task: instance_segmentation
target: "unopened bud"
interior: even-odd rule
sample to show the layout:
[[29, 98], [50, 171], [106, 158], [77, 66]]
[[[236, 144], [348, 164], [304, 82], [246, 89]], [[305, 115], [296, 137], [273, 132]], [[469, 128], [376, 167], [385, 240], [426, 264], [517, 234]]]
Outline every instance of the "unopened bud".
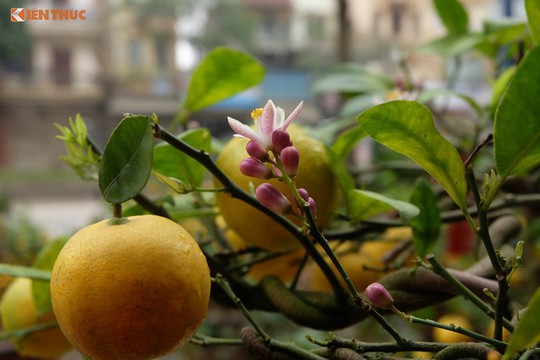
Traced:
[[267, 161], [269, 159], [269, 155], [267, 151], [257, 142], [256, 142], [252, 140], [246, 144], [246, 151], [250, 156], [263, 162]]
[[369, 301], [374, 305], [382, 309], [387, 309], [393, 306], [393, 299], [391, 295], [388, 291], [382, 284], [376, 282], [369, 285], [365, 290], [365, 294]]
[[309, 194], [306, 189], [302, 188], [299, 188], [298, 191], [299, 195], [301, 196], [303, 200], [307, 202], [309, 199], [310, 198]]
[[268, 179], [272, 177], [272, 170], [266, 166], [260, 161], [256, 159], [250, 157], [242, 161], [239, 166], [240, 170], [244, 175], [261, 179]]
[[285, 213], [289, 210], [291, 205], [288, 199], [274, 186], [268, 183], [263, 183], [256, 189], [255, 193], [256, 197], [260, 203], [274, 211], [281, 214]]
[[299, 152], [297, 148], [293, 146], [289, 146], [280, 151], [280, 156], [283, 167], [287, 175], [292, 177], [297, 175], [298, 171], [300, 156]]
[[287, 131], [279, 129], [272, 131], [272, 145], [274, 149], [277, 153], [281, 153], [281, 151], [287, 147], [292, 145], [292, 143], [290, 139], [290, 136]]
[[315, 200], [313, 198], [309, 197], [308, 202], [309, 203], [311, 212], [314, 217], [316, 217], [317, 210], [317, 206]]

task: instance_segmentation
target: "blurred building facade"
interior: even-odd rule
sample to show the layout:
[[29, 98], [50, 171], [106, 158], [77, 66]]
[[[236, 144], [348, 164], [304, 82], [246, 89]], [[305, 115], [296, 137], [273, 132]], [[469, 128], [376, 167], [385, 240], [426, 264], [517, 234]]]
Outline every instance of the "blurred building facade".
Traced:
[[[127, 5], [125, 0], [28, 0], [24, 5], [29, 8], [50, 9], [86, 9], [86, 20], [60, 21], [29, 21], [11, 26], [25, 26], [32, 42], [28, 69], [21, 71], [4, 71], [0, 74], [0, 168], [23, 169], [54, 169], [62, 166], [57, 157], [63, 152], [63, 143], [54, 140], [55, 131], [52, 122], [66, 123], [67, 118], [79, 112], [87, 119], [91, 132], [98, 135], [108, 134], [124, 112], [147, 113], [156, 111], [164, 118], [174, 115], [187, 75], [182, 79], [176, 64], [177, 29], [179, 16], [173, 11], [157, 13]], [[259, 103], [267, 98], [294, 103], [309, 98], [314, 69], [320, 73], [335, 63], [339, 30], [339, 0], [236, 0], [252, 16], [254, 45], [250, 51], [264, 62], [268, 69], [267, 77], [253, 98]], [[433, 9], [431, 0], [347, 0], [348, 16], [352, 29], [351, 46], [354, 51], [353, 60], [362, 62], [388, 55], [389, 47], [410, 48], [442, 34], [444, 30]], [[462, 0], [468, 9], [472, 28], [479, 29], [485, 17], [510, 15], [523, 17], [523, 0]], [[443, 61], [432, 56], [418, 56], [411, 59], [413, 66], [426, 77], [444, 77], [446, 69]], [[213, 21], [219, 13], [209, 14], [209, 22]]]

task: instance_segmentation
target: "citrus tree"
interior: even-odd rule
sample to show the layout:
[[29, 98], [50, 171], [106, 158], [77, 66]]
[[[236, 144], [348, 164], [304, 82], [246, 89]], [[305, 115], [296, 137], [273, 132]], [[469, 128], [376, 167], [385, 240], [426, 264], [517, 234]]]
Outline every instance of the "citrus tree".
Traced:
[[[529, 24], [487, 24], [484, 33], [469, 32], [467, 14], [458, 0], [433, 1], [449, 34], [423, 47], [454, 59], [475, 51], [496, 65], [502, 50], [515, 60], [515, 65], [495, 73], [492, 104], [482, 105], [452, 88], [425, 91], [405, 75], [399, 82], [356, 65], [341, 66], [314, 85], [317, 91], [339, 91], [346, 97], [342, 118], [311, 128], [299, 125], [303, 104], [299, 104], [288, 114], [270, 100], [250, 114], [252, 121], [225, 119], [236, 135], [222, 146], [204, 127], [171, 134], [155, 115], [125, 114], [102, 150], [89, 140], [83, 118], [79, 114], [67, 126], [57, 125], [68, 151], [64, 159], [84, 178], [97, 181], [103, 197], [114, 209], [112, 218], [83, 228], [68, 240], [54, 241], [41, 252], [33, 267], [1, 264], [0, 273], [32, 278], [33, 313], [55, 315], [5, 328], [3, 338], [24, 339], [59, 326], [68, 341], [88, 359], [151, 359], [191, 343], [196, 345], [235, 348], [255, 359], [388, 359], [413, 358], [455, 359], [535, 359], [540, 355], [540, 294], [535, 264], [538, 260], [538, 167], [540, 163], [540, 30], [538, 1], [526, 1]], [[191, 114], [261, 82], [265, 70], [253, 57], [233, 49], [218, 48], [210, 52], [195, 71], [175, 121], [185, 128]], [[440, 96], [461, 98], [472, 110], [461, 119], [471, 131], [452, 132], [439, 130], [450, 114], [447, 106], [434, 106]], [[209, 303], [219, 309], [236, 308], [246, 324], [228, 332], [204, 324]], [[359, 172], [349, 160], [358, 143], [373, 140], [379, 162]], [[319, 332], [349, 328], [344, 334]], [[286, 332], [305, 336], [286, 339]], [[9, 307], [6, 295], [0, 310]], [[261, 312], [275, 315], [269, 320]]]

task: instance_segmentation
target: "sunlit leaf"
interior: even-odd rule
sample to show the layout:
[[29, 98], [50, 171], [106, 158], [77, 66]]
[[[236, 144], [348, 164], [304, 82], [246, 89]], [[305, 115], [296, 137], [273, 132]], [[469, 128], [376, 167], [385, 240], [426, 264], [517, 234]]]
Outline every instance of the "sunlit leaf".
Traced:
[[457, 0], [434, 0], [434, 5], [440, 18], [444, 24], [449, 34], [460, 34], [468, 32], [468, 15], [465, 9], [461, 3]]
[[352, 219], [358, 221], [368, 219], [373, 217], [393, 210], [397, 210], [403, 223], [407, 224], [411, 219], [419, 214], [419, 209], [415, 206], [406, 202], [389, 198], [383, 195], [373, 192], [355, 189], [349, 192], [348, 200], [349, 206], [349, 214]]
[[537, 343], [540, 342], [540, 322], [537, 320], [540, 319], [540, 289], [539, 287], [530, 299], [526, 310], [517, 325], [511, 337], [502, 360], [510, 360], [519, 351]]
[[421, 166], [443, 187], [458, 206], [463, 209], [467, 208], [466, 196], [467, 188], [462, 161], [459, 154], [452, 144], [442, 137], [435, 128], [432, 113], [427, 107], [416, 102], [408, 101], [392, 101], [377, 106], [361, 114], [358, 118], [359, 123], [374, 140], [389, 148], [410, 158]]
[[[374, 99], [378, 97], [380, 98], [384, 98], [384, 92], [379, 90], [378, 92], [372, 92], [352, 97], [346, 100], [342, 106], [340, 110], [340, 116], [357, 116], [361, 112], [374, 105]], [[391, 89], [383, 89], [389, 91]]]
[[440, 231], [441, 223], [440, 212], [438, 207], [436, 195], [431, 187], [425, 179], [421, 178], [415, 183], [409, 202], [419, 208], [420, 212], [418, 216], [414, 217], [409, 224], [413, 230], [413, 244], [418, 255], [422, 257], [426, 255], [431, 250], [438, 240]]
[[[202, 183], [205, 172], [205, 168], [195, 160], [166, 143], [161, 143], [154, 147], [153, 162], [153, 166], [154, 170], [167, 177], [172, 177], [192, 186], [197, 187]], [[211, 146], [211, 135], [208, 129], [201, 128], [186, 131], [180, 134], [178, 138], [198, 150], [208, 152]]]
[[502, 181], [507, 177], [513, 174], [527, 171], [540, 163], [540, 122], [538, 118], [540, 111], [540, 66], [540, 47], [536, 47], [529, 52], [520, 64], [501, 99], [495, 114], [494, 139], [495, 162]]
[[525, 5], [528, 21], [528, 25], [534, 42], [537, 46], [540, 42], [540, 2], [537, 0], [525, 0]]
[[510, 66], [501, 73], [495, 80], [493, 84], [492, 99], [492, 106], [495, 108], [499, 102], [500, 98], [509, 82], [516, 70], [516, 66]]
[[418, 97], [417, 101], [421, 103], [426, 103], [431, 101], [437, 98], [446, 96], [457, 97], [465, 102], [480, 115], [483, 111], [479, 104], [470, 96], [453, 91], [445, 89], [429, 89], [421, 92]]
[[334, 92], [345, 93], [370, 93], [378, 91], [391, 90], [394, 86], [394, 81], [388, 76], [374, 72], [362, 66], [355, 64], [345, 64], [337, 67], [328, 74], [322, 77], [316, 81], [313, 87], [313, 92], [317, 94], [322, 93]]
[[99, 174], [99, 187], [102, 195], [105, 200], [110, 203], [121, 203], [130, 199], [139, 193], [143, 189], [147, 182], [150, 174], [152, 162], [152, 151], [153, 143], [152, 130], [150, 125], [148, 116], [136, 115], [131, 115], [124, 118], [116, 128], [112, 134], [104, 150], [102, 157]]
[[[33, 265], [34, 268], [38, 269], [51, 271], [58, 255], [60, 251], [66, 243], [68, 239], [67, 237], [61, 237], [47, 244], [40, 252], [36, 258]], [[52, 308], [50, 293], [50, 287], [49, 282], [46, 282], [37, 280], [33, 280], [32, 285], [32, 291], [36, 308], [37, 315], [42, 315], [48, 313]]]
[[263, 79], [265, 74], [265, 69], [258, 61], [249, 55], [240, 51], [224, 47], [220, 47], [211, 51], [202, 61], [194, 72], [191, 79], [188, 89], [188, 94], [184, 106], [187, 111], [195, 112], [232, 96], [260, 83]]

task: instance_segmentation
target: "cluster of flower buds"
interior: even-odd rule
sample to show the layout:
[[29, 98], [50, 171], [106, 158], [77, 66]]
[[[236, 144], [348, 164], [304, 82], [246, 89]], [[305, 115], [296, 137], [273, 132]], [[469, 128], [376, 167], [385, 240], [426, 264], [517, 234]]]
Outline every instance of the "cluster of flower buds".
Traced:
[[[293, 179], [298, 173], [300, 155], [298, 150], [293, 144], [287, 129], [302, 109], [303, 102], [300, 102], [290, 115], [286, 119], [283, 109], [275, 106], [270, 99], [263, 108], [256, 109], [250, 114], [256, 126], [252, 127], [228, 116], [228, 123], [235, 132], [235, 136], [250, 139], [246, 146], [246, 152], [250, 156], [241, 162], [239, 168], [244, 175], [265, 180], [286, 176]], [[275, 187], [269, 183], [264, 183], [257, 188], [255, 194], [258, 200], [267, 207], [282, 214], [290, 211], [291, 205], [288, 199]], [[300, 195], [304, 201], [309, 203], [314, 213], [315, 203], [306, 190], [301, 189]], [[303, 204], [298, 204], [301, 210]]]

